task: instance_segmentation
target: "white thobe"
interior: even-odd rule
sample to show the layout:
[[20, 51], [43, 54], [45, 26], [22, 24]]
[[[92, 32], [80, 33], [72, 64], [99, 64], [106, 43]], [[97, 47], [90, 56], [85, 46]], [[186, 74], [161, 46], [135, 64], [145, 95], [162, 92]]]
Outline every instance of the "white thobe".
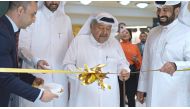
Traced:
[[190, 28], [181, 23], [177, 19], [167, 26], [160, 26], [153, 28], [150, 32], [147, 40], [145, 46], [145, 48], [143, 56], [143, 61], [140, 75], [139, 80], [138, 91], [145, 92], [147, 92], [146, 105], [149, 106], [190, 106], [190, 71], [180, 72], [175, 72], [173, 76], [170, 76], [169, 74], [157, 71], [153, 71], [143, 72], [141, 71], [153, 70], [159, 69], [167, 62], [174, 62], [176, 65], [178, 70], [180, 70], [186, 68], [190, 68]]
[[[55, 11], [54, 13], [50, 12], [45, 6], [42, 9], [37, 12], [36, 18], [36, 22], [29, 27], [25, 30], [21, 30], [20, 35], [19, 43], [19, 47], [21, 50], [25, 49], [30, 52], [33, 56], [28, 56], [28, 54], [24, 54], [26, 59], [27, 57], [29, 60], [29, 62], [25, 61], [23, 63], [23, 68], [34, 68], [34, 64], [36, 64], [37, 60], [45, 60], [49, 63], [50, 67], [48, 68], [53, 69], [63, 69], [62, 67], [62, 63], [66, 52], [72, 39], [73, 39], [71, 23], [70, 18], [66, 15], [62, 13]], [[28, 101], [24, 99], [21, 99], [20, 106], [67, 106], [68, 102], [68, 79], [66, 75], [62, 74], [34, 74], [35, 76], [43, 78], [45, 83], [57, 83], [62, 85], [64, 89], [64, 91], [63, 95], [59, 97], [59, 98], [52, 101], [53, 102], [44, 103], [40, 101], [36, 101], [35, 103]], [[29, 64], [34, 63], [33, 65]]]
[[[80, 35], [75, 38], [72, 42], [66, 54], [63, 64], [65, 67], [65, 69], [75, 71], [77, 67], [78, 68], [83, 68], [86, 63], [90, 68], [95, 66], [99, 64], [106, 64], [106, 65], [102, 70], [103, 72], [118, 73], [119, 73], [122, 68], [127, 70], [130, 71], [129, 69], [129, 65], [126, 59], [122, 49], [120, 45], [116, 39], [112, 38], [111, 38], [106, 42], [102, 44], [98, 43], [97, 42], [92, 35]], [[109, 74], [111, 75], [106, 75], [110, 78], [104, 80], [105, 84], [111, 85], [111, 90], [106, 89], [104, 90], [100, 89], [100, 86], [98, 86], [97, 82], [95, 82], [89, 85], [85, 86], [80, 83], [79, 79], [77, 79], [77, 75], [69, 75], [71, 84], [71, 90], [70, 95], [69, 106], [100, 106], [111, 106], [116, 107], [114, 106], [119, 106], [119, 94], [118, 75], [116, 74]]]
[[190, 17], [190, 2], [188, 1], [183, 1], [182, 0], [181, 5], [180, 11], [178, 16], [179, 20], [180, 21], [185, 24], [189, 26], [190, 26], [190, 21], [189, 23]]

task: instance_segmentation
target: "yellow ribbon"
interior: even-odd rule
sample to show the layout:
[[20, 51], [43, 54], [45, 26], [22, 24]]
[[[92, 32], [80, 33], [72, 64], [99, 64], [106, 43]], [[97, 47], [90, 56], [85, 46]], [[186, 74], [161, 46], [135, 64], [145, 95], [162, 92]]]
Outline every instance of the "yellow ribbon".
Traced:
[[[88, 65], [85, 64], [84, 66], [84, 70], [83, 72], [81, 68], [79, 68], [77, 69], [81, 72], [75, 72], [67, 70], [50, 70], [34, 69], [29, 69], [13, 68], [0, 68], [0, 72], [17, 73], [48, 73], [46, 74], [50, 73], [54, 73], [71, 74], [79, 74], [79, 76], [78, 77], [81, 82], [82, 85], [88, 85], [94, 83], [96, 80], [98, 84], [98, 86], [100, 86], [102, 90], [106, 89], [104, 88], [111, 89], [111, 86], [104, 83], [103, 81], [105, 78], [109, 78], [105, 75], [110, 74], [119, 74], [117, 73], [106, 73], [102, 72], [101, 68], [105, 66], [105, 64], [99, 64], [96, 66], [92, 68], [89, 68]], [[177, 70], [178, 71], [190, 71], [190, 68], [185, 68], [187, 69]], [[159, 71], [159, 69], [155, 70], [148, 70], [151, 71]], [[131, 72], [134, 73], [140, 73], [138, 72]], [[148, 71], [144, 71], [142, 72], [146, 72]]]
[[15, 73], [58, 73], [71, 74], [72, 73], [73, 74], [77, 73], [75, 74], [79, 74], [82, 72], [75, 72], [67, 70], [49, 70], [35, 69], [28, 69], [14, 68], [0, 68], [0, 72], [4, 72]]
[[[0, 72], [16, 73], [57, 73], [72, 74], [80, 74], [84, 72], [80, 71], [82, 72], [75, 72], [68, 70], [49, 70], [35, 69], [25, 69], [21, 68], [23, 69], [19, 68], [0, 68]], [[187, 69], [177, 70], [176, 69], [177, 72], [182, 71], [190, 71], [190, 68], [185, 68]], [[155, 71], [160, 71], [158, 70], [150, 70], [146, 71], [142, 71], [142, 72]], [[119, 74], [117, 73], [106, 73], [109, 74]], [[139, 73], [139, 71], [137, 72], [131, 72], [134, 73]]]
[[13, 68], [0, 68], [0, 72], [17, 73], [54, 73], [71, 74], [79, 74], [79, 76], [78, 77], [81, 82], [82, 85], [88, 85], [94, 83], [96, 80], [98, 84], [98, 86], [99, 86], [104, 90], [106, 88], [111, 89], [111, 86], [104, 83], [103, 81], [105, 78], [109, 78], [106, 75], [110, 73], [103, 73], [101, 70], [101, 68], [105, 66], [105, 64], [100, 64], [92, 68], [89, 68], [88, 65], [85, 64], [84, 66], [84, 70], [83, 72], [81, 68], [79, 68], [77, 69], [81, 72], [76, 72], [65, 70], [49, 70], [33, 69], [29, 69]]

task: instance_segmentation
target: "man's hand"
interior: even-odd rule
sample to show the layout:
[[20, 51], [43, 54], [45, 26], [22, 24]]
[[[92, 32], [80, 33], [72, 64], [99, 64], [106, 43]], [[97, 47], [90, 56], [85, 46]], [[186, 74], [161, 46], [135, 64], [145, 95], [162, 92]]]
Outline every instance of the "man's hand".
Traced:
[[164, 64], [160, 70], [160, 72], [164, 72], [170, 74], [172, 77], [173, 73], [177, 70], [176, 64], [172, 62], [168, 62]]
[[137, 92], [137, 99], [142, 105], [144, 103], [145, 99], [144, 94], [146, 93], [138, 91]]
[[122, 69], [120, 73], [119, 78], [121, 80], [128, 80], [130, 76], [130, 74], [127, 70], [123, 69]]
[[49, 102], [53, 100], [54, 98], [58, 98], [58, 95], [54, 94], [50, 91], [48, 90], [44, 90], [44, 91], [40, 99], [42, 102]]
[[41, 78], [35, 78], [34, 82], [33, 80], [33, 85], [35, 86], [39, 86], [44, 84], [44, 80]]
[[37, 63], [37, 68], [40, 69], [47, 69], [45, 70], [49, 69], [44, 66], [49, 66], [48, 62], [44, 60], [39, 60]]

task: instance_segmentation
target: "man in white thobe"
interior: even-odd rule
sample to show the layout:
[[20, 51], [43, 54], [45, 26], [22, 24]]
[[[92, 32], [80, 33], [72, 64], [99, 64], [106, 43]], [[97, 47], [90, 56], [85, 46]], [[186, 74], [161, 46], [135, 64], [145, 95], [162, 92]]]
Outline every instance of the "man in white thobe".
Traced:
[[[175, 70], [181, 70], [185, 68], [190, 68], [190, 28], [178, 21], [178, 17], [180, 6], [180, 1], [160, 1], [156, 2], [157, 6], [157, 15], [161, 26], [154, 27], [150, 32], [145, 46], [142, 65], [139, 80], [137, 98], [142, 104], [144, 101], [144, 92], [148, 93], [147, 94], [146, 103], [147, 106], [190, 106], [190, 71], [183, 71], [179, 72]], [[152, 70], [158, 70], [156, 71], [150, 71]]]
[[113, 29], [117, 26], [117, 20], [111, 15], [107, 13], [100, 13], [98, 14], [90, 17], [84, 25], [79, 33], [80, 35], [76, 36], [76, 37], [72, 42], [66, 54], [63, 64], [65, 69], [75, 71], [76, 71], [78, 67], [83, 68], [86, 63], [90, 68], [95, 66], [99, 64], [106, 64], [102, 71], [104, 72], [117, 73], [119, 74], [114, 74], [106, 75], [110, 78], [104, 80], [105, 83], [111, 85], [111, 90], [106, 89], [104, 90], [100, 89], [100, 88], [96, 82], [86, 86], [82, 85], [77, 77], [77, 75], [69, 75], [71, 84], [71, 90], [70, 95], [69, 106], [75, 107], [76, 106], [94, 106], [92, 107], [99, 106], [107, 106], [112, 107], [119, 106], [120, 102], [119, 101], [119, 88], [117, 76], [120, 75], [120, 79], [125, 79], [126, 81], [129, 77], [129, 65], [125, 57], [121, 47], [117, 40], [115, 39], [113, 34], [110, 33], [114, 31]]
[[[22, 67], [25, 68], [35, 68], [35, 66], [37, 66], [42, 69], [63, 69], [62, 67], [62, 63], [66, 52], [72, 39], [73, 39], [71, 23], [70, 19], [64, 12], [64, 4], [63, 2], [55, 1], [46, 1], [44, 2], [39, 2], [39, 9], [36, 16], [36, 22], [30, 27], [25, 30], [21, 30], [20, 35], [19, 44], [19, 48], [22, 53], [22, 57], [29, 59], [27, 60], [29, 61], [24, 61]], [[20, 102], [20, 106], [49, 106], [47, 107], [54, 106], [67, 106], [68, 102], [68, 79], [66, 75], [62, 74], [34, 74], [38, 77], [40, 77], [44, 79], [44, 84], [51, 83], [57, 83], [62, 85], [64, 89], [64, 93], [57, 99], [56, 99], [51, 102], [47, 103], [37, 102], [33, 103], [29, 101], [25, 100], [21, 98]]]
[[179, 17], [179, 20], [183, 23], [189, 26], [190, 26], [190, 21], [189, 23], [190, 19], [190, 1], [182, 1], [181, 6]]

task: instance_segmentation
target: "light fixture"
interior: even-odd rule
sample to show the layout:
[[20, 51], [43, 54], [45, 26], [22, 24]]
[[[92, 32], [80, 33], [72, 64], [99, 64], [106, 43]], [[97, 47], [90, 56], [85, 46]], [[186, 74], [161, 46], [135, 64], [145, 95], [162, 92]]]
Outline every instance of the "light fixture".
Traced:
[[137, 3], [136, 6], [140, 8], [146, 8], [148, 5], [148, 3], [144, 2], [139, 2], [141, 3]]
[[121, 3], [119, 4], [123, 5], [127, 5], [131, 2], [127, 0], [123, 0], [119, 2]]
[[89, 0], [80, 0], [81, 3], [85, 5], [87, 5], [91, 3], [93, 1]]

